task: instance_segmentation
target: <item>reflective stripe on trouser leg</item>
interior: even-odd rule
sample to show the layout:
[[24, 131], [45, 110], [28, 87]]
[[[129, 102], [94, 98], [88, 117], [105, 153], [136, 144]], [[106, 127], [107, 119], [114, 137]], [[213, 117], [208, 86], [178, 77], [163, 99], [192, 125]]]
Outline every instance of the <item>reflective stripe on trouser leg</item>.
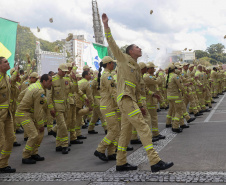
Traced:
[[35, 122], [35, 124], [38, 134], [37, 141], [32, 152], [31, 151], [31, 155], [35, 155], [38, 154], [38, 149], [40, 146], [42, 142], [44, 136], [44, 132], [40, 132], [38, 128], [38, 126]]
[[[133, 100], [129, 97], [125, 97], [125, 95], [118, 104], [121, 112], [122, 121], [121, 122], [121, 131], [119, 140], [118, 144], [117, 161], [117, 165], [122, 165], [126, 163], [127, 163], [126, 156], [127, 158], [127, 153], [124, 149], [128, 146], [131, 136], [132, 130], [132, 126], [134, 126], [135, 127], [142, 142], [143, 146], [147, 146], [152, 144], [152, 139], [150, 130], [141, 113], [141, 112], [138, 113], [132, 116], [131, 117], [131, 113], [139, 109], [139, 108], [136, 102], [132, 101]], [[159, 162], [160, 160], [159, 156], [158, 155], [155, 151], [154, 149], [151, 149], [147, 151], [147, 155], [149, 159], [151, 165], [153, 165]]]
[[166, 120], [166, 124], [168, 125], [172, 124], [172, 116], [174, 108], [174, 103], [173, 105], [172, 101], [169, 101], [169, 107]]
[[[180, 120], [183, 115], [183, 111], [182, 106], [183, 106], [183, 102], [179, 102], [178, 100], [173, 100], [174, 102], [174, 107], [175, 115], [173, 119], [174, 120], [172, 126], [174, 129], [180, 128], [179, 127]], [[171, 99], [170, 101], [172, 101]]]
[[133, 126], [132, 128], [132, 133], [131, 140], [137, 140], [138, 139], [138, 135], [136, 130]]
[[[25, 120], [23, 119], [27, 119], [24, 121], [20, 121], [21, 125], [23, 125], [24, 131], [27, 133], [28, 139], [26, 143], [25, 147], [23, 151], [23, 158], [27, 158], [31, 157], [32, 154], [36, 144], [38, 143], [38, 135], [39, 137], [38, 131], [36, 127], [34, 122], [33, 122], [31, 117], [27, 117], [22, 119]], [[18, 120], [23, 120], [21, 119], [19, 117]], [[29, 119], [29, 123], [28, 121]]]
[[57, 148], [59, 146], [64, 147], [68, 147], [68, 133], [66, 124], [65, 120], [66, 114], [63, 112], [58, 112], [58, 115], [56, 116], [57, 130], [56, 145]]
[[95, 126], [96, 123], [99, 117], [97, 112], [99, 108], [100, 110], [100, 107], [99, 107], [95, 107], [93, 110], [92, 118], [91, 119], [88, 127], [88, 131], [94, 130]]
[[[8, 166], [8, 162], [10, 155], [11, 152], [13, 147], [13, 143], [15, 138], [14, 131], [14, 127], [13, 122], [9, 114], [8, 115], [8, 110], [3, 110], [0, 119], [0, 146], [1, 152], [3, 152], [0, 157], [0, 168], [4, 168], [4, 167]], [[1, 142], [4, 141], [6, 142]]]
[[[115, 115], [108, 117], [106, 117], [106, 120], [108, 124], [108, 130], [107, 134], [99, 144], [97, 150], [98, 151], [102, 153], [105, 153], [105, 150], [108, 149], [108, 154], [111, 155], [115, 153], [116, 148], [118, 144], [118, 142], [120, 131], [120, 122], [118, 122], [118, 117], [121, 115], [117, 113], [115, 113]], [[102, 115], [103, 114], [105, 114], [108, 112], [105, 110], [101, 110]]]
[[159, 135], [158, 126], [158, 119], [157, 110], [157, 106], [155, 105], [151, 105], [153, 106], [147, 106], [150, 107], [154, 107], [154, 109], [148, 109], [151, 119], [152, 134], [153, 136], [154, 137]]

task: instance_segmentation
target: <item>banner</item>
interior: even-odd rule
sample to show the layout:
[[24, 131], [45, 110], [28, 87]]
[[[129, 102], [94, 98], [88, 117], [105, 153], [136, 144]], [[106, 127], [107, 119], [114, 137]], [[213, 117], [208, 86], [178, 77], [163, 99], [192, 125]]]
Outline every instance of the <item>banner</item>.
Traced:
[[84, 64], [86, 64], [90, 66], [94, 70], [99, 70], [99, 63], [103, 60], [101, 59], [105, 58], [103, 57], [108, 55], [107, 47], [105, 46], [93, 43], [84, 43], [84, 47], [83, 60]]
[[14, 63], [16, 44], [17, 26], [18, 23], [9, 20], [3, 19], [5, 18], [0, 18], [0, 56], [2, 56], [8, 59], [9, 65], [10, 63], [10, 68], [12, 68], [14, 67]]

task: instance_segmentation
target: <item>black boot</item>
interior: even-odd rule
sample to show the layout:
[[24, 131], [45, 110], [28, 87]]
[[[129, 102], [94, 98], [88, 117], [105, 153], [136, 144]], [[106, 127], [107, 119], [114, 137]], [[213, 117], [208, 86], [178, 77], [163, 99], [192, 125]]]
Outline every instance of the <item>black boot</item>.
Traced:
[[29, 158], [23, 158], [22, 161], [23, 164], [36, 164], [36, 160], [35, 160], [31, 157]]
[[108, 156], [108, 160], [116, 160], [116, 156], [118, 155], [115, 154], [110, 155]]
[[62, 147], [62, 154], [68, 154], [68, 153], [70, 150], [70, 148], [66, 147]]
[[108, 161], [108, 159], [104, 153], [98, 152], [97, 149], [94, 153], [94, 154], [97, 158], [98, 156], [100, 160], [104, 161]]
[[14, 147], [21, 146], [21, 144], [17, 142], [14, 142], [13, 145]]
[[21, 134], [25, 132], [21, 129], [17, 129], [16, 132], [16, 134]]
[[172, 124], [166, 124], [166, 128], [168, 128], [172, 127]]
[[189, 123], [195, 120], [197, 118], [191, 118], [186, 122]]
[[158, 171], [167, 169], [173, 166], [175, 164], [172, 162], [166, 163], [162, 161], [160, 161], [156, 164], [151, 166], [151, 171], [154, 172], [158, 172]]
[[83, 144], [83, 141], [81, 141], [77, 139], [77, 140], [70, 141], [70, 144]]
[[0, 168], [0, 173], [15, 173], [16, 171], [16, 169], [14, 169], [9, 166], [2, 168]]
[[92, 130], [87, 132], [90, 134], [98, 134], [98, 132], [94, 130]]
[[24, 141], [27, 141], [28, 139], [28, 137], [24, 138]]
[[130, 143], [133, 144], [142, 144], [140, 140], [138, 139], [136, 140], [131, 140]]
[[153, 136], [152, 141], [153, 143], [159, 141], [159, 138], [154, 137], [156, 138], [154, 138]]
[[189, 128], [189, 126], [187, 125], [184, 125], [180, 126], [180, 128], [185, 129], [185, 128]]
[[[53, 136], [56, 137], [56, 133], [53, 130], [51, 130], [48, 132], [48, 135], [53, 135]], [[55, 135], [55, 136], [54, 136]]]
[[127, 163], [125, 164], [120, 166], [116, 166], [116, 171], [124, 171], [137, 170], [137, 166], [135, 166], [131, 165]]
[[76, 137], [78, 138], [76, 139], [87, 139], [87, 137], [86, 136], [81, 135]]
[[180, 128], [176, 129], [172, 128], [172, 131], [178, 133], [180, 133], [184, 130]]
[[128, 146], [127, 149], [127, 151], [132, 151], [133, 149], [133, 147]]
[[105, 130], [105, 134], [107, 135], [107, 130]]
[[42, 157], [38, 154], [34, 155], [30, 155], [32, 156], [30, 157], [36, 161], [44, 161], [45, 159], [46, 158]]

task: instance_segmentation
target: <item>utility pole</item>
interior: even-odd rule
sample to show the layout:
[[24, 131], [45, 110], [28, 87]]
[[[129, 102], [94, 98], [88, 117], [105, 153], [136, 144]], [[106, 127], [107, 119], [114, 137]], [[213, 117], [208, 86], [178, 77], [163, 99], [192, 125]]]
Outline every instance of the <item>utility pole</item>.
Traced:
[[101, 23], [98, 7], [98, 5], [96, 0], [92, 0], [92, 4], [93, 20], [93, 25], [95, 40], [95, 42], [103, 45], [104, 43], [103, 29]]

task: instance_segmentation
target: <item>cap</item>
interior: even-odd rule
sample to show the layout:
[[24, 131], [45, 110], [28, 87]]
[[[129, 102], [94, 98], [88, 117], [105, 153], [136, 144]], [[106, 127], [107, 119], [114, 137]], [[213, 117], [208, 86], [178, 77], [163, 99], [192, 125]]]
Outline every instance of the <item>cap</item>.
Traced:
[[36, 72], [32, 72], [30, 75], [30, 77], [39, 78], [38, 73]]
[[66, 72], [67, 70], [68, 72], [68, 68], [66, 64], [67, 63], [63, 63], [59, 65], [59, 69], [61, 69], [61, 70]]
[[83, 68], [83, 70], [85, 69], [89, 69], [92, 68], [87, 65], [86, 64]]
[[189, 65], [189, 63], [184, 62], [182, 65], [184, 66]]
[[77, 79], [78, 78], [82, 78], [82, 74], [76, 74]]
[[105, 56], [102, 60], [103, 64], [106, 64], [110, 62], [114, 62], [114, 60], [109, 56]]
[[150, 14], [153, 14], [153, 10], [150, 10]]
[[167, 68], [170, 69], [168, 68], [172, 69], [175, 69], [175, 66], [173, 64], [169, 64]]
[[159, 66], [155, 66], [153, 62], [149, 62], [148, 64], [147, 62], [147, 66], [146, 64], [147, 68], [151, 68], [152, 67], [157, 68]]
[[11, 77], [14, 72], [15, 70], [15, 68], [12, 68], [10, 71], [10, 73]]
[[72, 68], [72, 63], [66, 63], [67, 67], [68, 67]]
[[190, 69], [190, 67], [194, 67], [194, 64], [190, 64], [189, 67]]
[[183, 65], [175, 65], [175, 67], [177, 67], [179, 69], [183, 68]]
[[94, 74], [92, 73], [95, 72], [91, 69], [90, 68], [90, 73]]
[[142, 69], [144, 68], [147, 67], [145, 63], [143, 62], [142, 62], [138, 63], [138, 64], [141, 70]]

